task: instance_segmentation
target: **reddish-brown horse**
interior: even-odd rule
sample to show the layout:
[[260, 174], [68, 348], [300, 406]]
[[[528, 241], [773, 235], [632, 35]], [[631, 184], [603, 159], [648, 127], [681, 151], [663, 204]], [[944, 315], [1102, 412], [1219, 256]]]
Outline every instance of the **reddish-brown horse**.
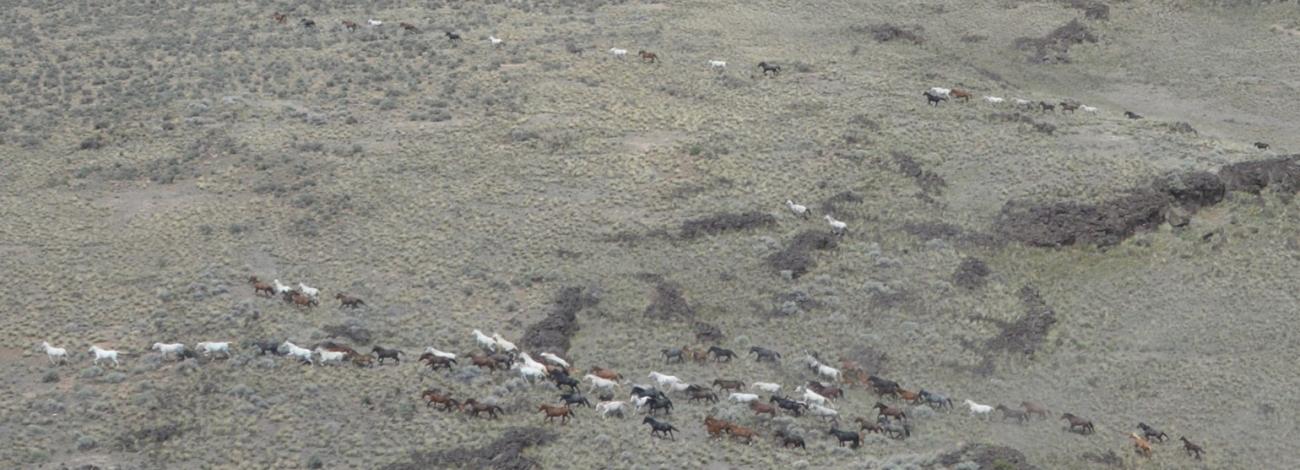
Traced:
[[745, 440], [746, 444], [752, 444], [754, 439], [759, 435], [753, 430], [733, 423], [727, 427], [727, 431], [731, 434], [733, 438]]
[[970, 92], [963, 90], [955, 88], [951, 90], [950, 95], [954, 100], [954, 101], [959, 99], [968, 102], [973, 96]]
[[549, 422], [558, 417], [561, 419], [561, 424], [567, 424], [567, 422], [571, 417], [575, 416], [573, 410], [566, 405], [541, 404], [537, 409], [545, 414], [545, 419]]
[[656, 63], [658, 59], [657, 53], [649, 52], [641, 49], [638, 53], [640, 57], [643, 62]]
[[600, 367], [592, 367], [589, 371], [589, 373], [603, 379], [616, 381], [623, 380], [623, 376], [612, 369], [608, 369]]
[[727, 421], [718, 419], [711, 416], [706, 416], [704, 422], [707, 432], [711, 438], [720, 438], [722, 432], [726, 431], [731, 424]]
[[760, 414], [769, 414], [772, 418], [776, 418], [776, 408], [768, 404], [756, 400], [749, 402], [750, 409], [754, 411], [756, 416]]
[[265, 296], [269, 297], [273, 296], [275, 291], [272, 285], [261, 281], [255, 276], [250, 276], [249, 283], [255, 288], [255, 295], [265, 294]]
[[468, 399], [459, 406], [461, 410], [471, 414], [475, 417], [477, 417], [482, 413], [488, 413], [490, 419], [498, 419], [498, 413], [504, 414], [504, 410], [500, 407], [496, 405], [481, 403], [474, 399]]
[[426, 406], [441, 405], [443, 411], [450, 411], [454, 407], [459, 408], [460, 404], [448, 394], [444, 394], [440, 391], [435, 389], [430, 389], [422, 392], [422, 397], [426, 402]]
[[272, 19], [279, 24], [285, 24], [287, 20], [287, 15], [277, 12], [272, 15]]

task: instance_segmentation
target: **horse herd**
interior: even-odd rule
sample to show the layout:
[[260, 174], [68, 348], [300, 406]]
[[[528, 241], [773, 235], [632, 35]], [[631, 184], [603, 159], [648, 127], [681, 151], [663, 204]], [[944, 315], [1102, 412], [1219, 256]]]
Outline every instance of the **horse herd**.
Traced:
[[[871, 432], [899, 440], [913, 436], [912, 414], [917, 406], [942, 412], [954, 410], [953, 398], [925, 388], [907, 389], [898, 382], [868, 372], [856, 362], [842, 359], [837, 367], [824, 363], [816, 352], [807, 353], [800, 361], [816, 378], [796, 386], [792, 396], [783, 394], [783, 384], [718, 377], [707, 383], [692, 383], [673, 375], [651, 370], [646, 376], [650, 383], [634, 385], [614, 369], [593, 365], [582, 372], [570, 360], [548, 351], [538, 352], [539, 361], [496, 332], [490, 336], [476, 329], [469, 332], [478, 349], [463, 356], [428, 346], [418, 358], [423, 367], [451, 372], [461, 358], [468, 358], [469, 365], [491, 373], [510, 370], [531, 385], [548, 382], [560, 393], [556, 402], [539, 403], [536, 408], [544, 422], [565, 425], [579, 417], [578, 408], [588, 407], [604, 418], [626, 418], [629, 413], [645, 413], [641, 423], [649, 426], [651, 436], [675, 441], [679, 429], [667, 420], [674, 408], [673, 396], [694, 403], [717, 404], [723, 392], [727, 401], [748, 409], [761, 426], [770, 425], [777, 416], [807, 417], [829, 426], [825, 433], [839, 445], [857, 449]], [[290, 341], [257, 341], [249, 343], [261, 355], [281, 355], [307, 365], [341, 365], [349, 362], [359, 367], [384, 366], [388, 360], [400, 366], [404, 351], [375, 346], [367, 354], [329, 340], [304, 348]], [[753, 345], [743, 355], [719, 345], [670, 347], [659, 350], [666, 365], [692, 363], [722, 366], [747, 357], [779, 367], [783, 354], [771, 348]], [[429, 406], [445, 412], [459, 412], [474, 418], [497, 419], [507, 412], [491, 399], [458, 398], [440, 388], [429, 388], [418, 395]], [[984, 405], [965, 398], [970, 416], [992, 420], [996, 411], [1002, 422], [1010, 420], [1020, 425], [1049, 418], [1049, 408], [1037, 402], [1021, 401], [1018, 407]], [[176, 360], [230, 358], [233, 350], [230, 342], [199, 342], [191, 349], [180, 343], [156, 342], [149, 349]], [[727, 438], [750, 445], [763, 437], [759, 430], [710, 413], [701, 423], [710, 439]], [[875, 394], [874, 415], [854, 417], [857, 430], [840, 428], [847, 420], [835, 406], [855, 385]], [[321, 291], [301, 283], [295, 289], [274, 280], [270, 285], [250, 276], [255, 295], [317, 298]], [[1137, 431], [1127, 435], [1139, 456], [1151, 457], [1154, 443], [1164, 443], [1169, 435], [1145, 423], [1138, 423]], [[787, 427], [777, 427], [770, 432], [782, 448], [806, 448], [805, 437]], [[1092, 421], [1068, 412], [1058, 416], [1067, 423], [1065, 430], [1084, 435], [1096, 433]], [[93, 364], [119, 365], [120, 352], [92, 346]], [[41, 342], [50, 364], [57, 366], [68, 362], [68, 350]], [[1205, 450], [1185, 437], [1181, 438], [1186, 453], [1199, 460]], [[339, 294], [340, 307], [364, 305], [359, 299]], [[594, 406], [580, 387], [586, 382], [586, 394], [595, 394], [599, 401]], [[625, 400], [615, 399], [625, 385], [629, 389]]]
[[[1067, 100], [1056, 103], [1052, 103], [1045, 101], [1033, 101], [1021, 98], [1013, 98], [1012, 102], [1015, 107], [1025, 110], [1038, 109], [1041, 113], [1054, 112], [1058, 107], [1064, 112], [1074, 113], [1077, 109], [1094, 115], [1100, 110], [1096, 107], [1085, 105], [1073, 100]], [[956, 88], [933, 87], [921, 93], [930, 105], [937, 106], [941, 103], [948, 100], [968, 102], [975, 96], [971, 92]], [[986, 95], [982, 97], [985, 102], [995, 106], [1005, 104], [1006, 98]], [[1126, 115], [1133, 119], [1139, 119], [1142, 117], [1127, 111]]]

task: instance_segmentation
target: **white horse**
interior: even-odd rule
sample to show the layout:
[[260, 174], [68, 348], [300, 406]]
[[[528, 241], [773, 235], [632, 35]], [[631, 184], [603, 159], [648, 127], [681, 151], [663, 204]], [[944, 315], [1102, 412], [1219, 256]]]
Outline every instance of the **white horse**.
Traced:
[[628, 49], [612, 48], [608, 51], [617, 58], [624, 58], [628, 53]]
[[739, 403], [749, 403], [758, 400], [759, 396], [756, 394], [733, 392], [728, 396], [728, 400]]
[[831, 228], [833, 233], [837, 235], [842, 236], [846, 233], [847, 225], [845, 222], [833, 218], [829, 213], [823, 216]]
[[628, 404], [628, 401], [605, 401], [598, 403], [595, 407], [595, 411], [601, 414], [602, 418], [606, 418], [613, 414], [618, 414], [621, 418]]
[[809, 389], [805, 389], [803, 386], [796, 388], [795, 392], [804, 391], [802, 396], [804, 400], [810, 403], [818, 405], [826, 405], [828, 401], [825, 397]]
[[713, 60], [709, 60], [708, 62], [711, 68], [716, 69], [725, 69], [727, 65], [725, 61]]
[[152, 345], [151, 349], [158, 351], [164, 356], [171, 354], [180, 355], [184, 350], [184, 345], [180, 343], [172, 343], [168, 344], [157, 342]]
[[95, 357], [93, 363], [97, 365], [102, 360], [108, 360], [112, 362], [115, 369], [119, 365], [118, 358], [118, 351], [114, 350], [107, 350], [100, 348], [97, 346], [92, 346], [89, 351], [94, 354]]
[[553, 364], [567, 369], [571, 366], [568, 362], [556, 355], [548, 352], [544, 352], [539, 355], [546, 361]]
[[275, 293], [278, 295], [288, 292], [294, 290], [289, 286], [281, 283], [279, 279], [274, 279], [273, 282]]
[[376, 20], [372, 18], [368, 20], [368, 25], [371, 27], [377, 27], [382, 25], [384, 21]]
[[319, 293], [319, 289], [313, 288], [306, 285], [300, 282], [299, 285], [299, 290], [304, 294], [310, 297], [314, 298], [318, 297]]
[[648, 377], [657, 382], [661, 387], [667, 387], [672, 384], [682, 382], [681, 379], [675, 376], [667, 375], [652, 371], [652, 372], [648, 374]]
[[229, 342], [201, 342], [196, 344], [196, 349], [201, 350], [205, 356], [209, 356], [213, 353], [218, 352], [222, 353], [229, 358], [231, 355]]
[[937, 96], [947, 97], [951, 97], [950, 92], [951, 94], [951, 89], [947, 88], [937, 87], [933, 87], [928, 90], [929, 94]]
[[782, 386], [776, 383], [759, 382], [755, 382], [751, 384], [751, 388], [771, 394], [777, 393], [781, 390]]
[[964, 402], [970, 409], [971, 415], [979, 415], [986, 418], [989, 417], [994, 409], [994, 407], [987, 405], [978, 404], [967, 398]]
[[316, 365], [321, 365], [332, 362], [333, 363], [342, 364], [346, 356], [346, 353], [342, 351], [328, 351], [318, 347], [315, 351], [320, 357], [320, 362]]
[[841, 374], [839, 370], [835, 368], [823, 364], [819, 364], [816, 369], [818, 375], [832, 381], [839, 381]]
[[300, 347], [286, 340], [282, 345], [282, 348], [285, 348], [288, 356], [292, 356], [305, 361], [309, 364], [314, 364], [312, 351], [308, 349]]
[[536, 380], [541, 379], [545, 379], [546, 375], [546, 371], [545, 367], [533, 367], [535, 366], [519, 363], [515, 363], [512, 367], [512, 369], [518, 370], [521, 376], [526, 379], [531, 383], [535, 383]]
[[984, 96], [983, 99], [988, 103], [996, 105], [1005, 102], [1004, 98], [992, 96]]
[[1098, 110], [1098, 108], [1091, 106], [1085, 105], [1081, 105], [1080, 108], [1081, 110], [1089, 113], [1093, 113], [1095, 114]]
[[651, 397], [649, 396], [642, 396], [638, 397], [632, 398], [632, 403], [634, 404], [636, 412], [640, 412], [645, 406]]
[[489, 41], [490, 41], [492, 45], [496, 46], [502, 44], [503, 40], [494, 36], [489, 36]]
[[588, 374], [584, 376], [584, 380], [588, 380], [593, 384], [589, 392], [594, 391], [598, 389], [611, 392], [618, 386], [617, 382], [599, 377], [592, 374]]
[[510, 353], [518, 352], [518, 348], [516, 347], [514, 343], [510, 342], [505, 339], [498, 333], [494, 333], [493, 338], [500, 349], [505, 352]]
[[444, 352], [432, 347], [427, 347], [425, 352], [432, 354], [435, 356], [454, 360], [458, 357], [453, 353]]
[[64, 348], [53, 347], [47, 342], [42, 341], [42, 346], [48, 358], [52, 365], [56, 365], [62, 363], [66, 363], [68, 354], [67, 350]]
[[479, 329], [474, 329], [472, 332], [478, 345], [482, 348], [490, 352], [496, 352], [497, 348], [497, 342], [491, 337], [484, 334]]
[[787, 207], [798, 217], [807, 218], [810, 213], [809, 209], [806, 206], [794, 203], [793, 201], [788, 199], [786, 202]]
[[671, 392], [678, 393], [683, 393], [687, 391], [693, 385], [686, 382], [678, 382], [676, 383], [669, 384], [669, 388]]
[[520, 353], [519, 358], [526, 366], [547, 371], [548, 369], [545, 365], [533, 359], [529, 354], [525, 352], [526, 353]]
[[838, 419], [838, 413], [836, 410], [817, 404], [808, 404], [808, 411], [810, 415], [833, 420]]

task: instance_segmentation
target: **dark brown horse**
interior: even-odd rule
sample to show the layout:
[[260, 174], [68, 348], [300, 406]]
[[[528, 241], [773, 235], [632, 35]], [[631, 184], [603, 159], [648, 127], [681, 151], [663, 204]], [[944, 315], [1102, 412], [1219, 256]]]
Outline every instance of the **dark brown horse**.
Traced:
[[693, 402], [697, 400], [703, 400], [715, 403], [718, 401], [717, 394], [710, 390], [706, 389], [697, 389], [691, 391], [689, 400], [687, 401]]
[[744, 382], [739, 380], [735, 380], [715, 379], [712, 383], [712, 385], [720, 390], [739, 391], [745, 386]]
[[1029, 415], [1025, 411], [1009, 408], [999, 403], [995, 408], [995, 410], [1001, 411], [1003, 420], [1004, 421], [1008, 419], [1015, 419], [1018, 423], [1022, 424], [1029, 421]]
[[1066, 101], [1064, 102], [1060, 102], [1059, 105], [1063, 112], [1067, 112], [1067, 111], [1072, 113], [1080, 107], [1080, 103]]
[[402, 22], [398, 25], [405, 31], [414, 33], [418, 32], [418, 28], [411, 24]]
[[340, 23], [342, 23], [343, 27], [349, 31], [355, 31], [358, 27], [357, 23], [349, 20], [344, 20]]
[[818, 394], [829, 399], [843, 398], [843, 391], [841, 388], [832, 386], [827, 386], [817, 381], [809, 381], [807, 385], [808, 389], [813, 391]]
[[860, 430], [872, 433], [883, 434], [884, 430], [878, 422], [874, 422], [864, 417], [859, 417], [854, 420], [860, 424]]
[[265, 296], [269, 297], [273, 296], [275, 291], [272, 285], [261, 281], [255, 276], [250, 276], [248, 282], [255, 288], [255, 295], [260, 295], [265, 294]]
[[335, 298], [341, 301], [340, 307], [346, 307], [355, 309], [365, 304], [363, 300], [359, 298], [346, 295], [342, 293], [338, 293]]
[[561, 424], [567, 424], [567, 422], [571, 417], [575, 416], [573, 410], [566, 405], [562, 405], [542, 404], [537, 409], [545, 414], [545, 418], [548, 422], [552, 421], [557, 417], [561, 419]]
[[486, 368], [494, 372], [498, 369], [498, 362], [492, 358], [481, 354], [475, 354], [470, 356], [471, 364], [482, 369]]
[[451, 366], [456, 363], [456, 359], [436, 355], [426, 352], [419, 357], [419, 361], [424, 362], [429, 366], [431, 370], [436, 370], [441, 367], [445, 367], [447, 370], [451, 370]]
[[638, 53], [640, 58], [643, 62], [656, 63], [658, 59], [657, 53], [649, 52], [641, 49]]
[[1073, 431], [1078, 427], [1080, 433], [1085, 434], [1090, 434], [1095, 431], [1093, 423], [1090, 421], [1072, 414], [1070, 413], [1063, 413], [1060, 418], [1068, 421], [1069, 425], [1068, 431]]

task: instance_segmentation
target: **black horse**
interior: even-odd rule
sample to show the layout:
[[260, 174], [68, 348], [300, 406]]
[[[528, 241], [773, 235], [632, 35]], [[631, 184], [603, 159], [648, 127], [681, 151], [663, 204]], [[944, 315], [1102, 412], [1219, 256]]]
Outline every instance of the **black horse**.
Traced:
[[1042, 112], [1046, 112], [1050, 111], [1055, 112], [1056, 105], [1051, 103], [1040, 101], [1039, 104]]
[[645, 403], [648, 407], [648, 414], [653, 415], [656, 411], [661, 409], [664, 410], [665, 414], [670, 414], [674, 404], [665, 396], [661, 396], [657, 397], [652, 397]]
[[642, 424], [649, 424], [652, 429], [652, 437], [657, 435], [666, 436], [671, 440], [675, 440], [673, 432], [678, 430], [669, 423], [660, 421], [648, 416], [643, 419]]
[[310, 28], [315, 28], [316, 24], [313, 20], [305, 18], [301, 20], [301, 25], [305, 28], [312, 29]]
[[252, 346], [257, 348], [259, 352], [259, 355], [264, 355], [269, 352], [273, 355], [279, 355], [279, 348], [282, 342], [270, 341], [257, 341], [252, 343]]
[[1144, 437], [1150, 440], [1156, 440], [1163, 442], [1168, 438], [1167, 434], [1149, 425], [1140, 422], [1137, 426], [1143, 433]]
[[663, 392], [652, 387], [648, 388], [640, 386], [634, 385], [631, 390], [631, 394], [636, 397], [649, 397], [653, 399], [663, 398], [667, 398]]
[[1254, 142], [1254, 146], [1262, 150], [1267, 149], [1271, 146], [1269, 144], [1262, 142]]
[[942, 95], [934, 94], [927, 90], [922, 94], [928, 99], [927, 103], [933, 106], [938, 106], [940, 102], [945, 101], [948, 99], [947, 97]]
[[396, 349], [389, 349], [378, 346], [373, 346], [372, 351], [376, 356], [380, 365], [383, 365], [385, 359], [392, 359], [400, 365], [400, 355], [404, 355], [403, 351]]
[[776, 403], [781, 408], [788, 411], [796, 416], [801, 416], [803, 411], [808, 408], [808, 404], [780, 396], [774, 395], [769, 400], [770, 403]]
[[582, 405], [590, 408], [592, 406], [586, 397], [579, 393], [574, 393], [562, 394], [559, 399], [569, 406]]
[[805, 441], [802, 437], [791, 433], [785, 430], [776, 430], [776, 436], [781, 439], [783, 448], [794, 447], [806, 449]]
[[448, 39], [453, 41], [457, 41], [461, 40], [461, 36], [459, 34], [448, 31], [445, 34]]
[[776, 351], [762, 347], [755, 346], [750, 348], [749, 353], [756, 355], [756, 362], [761, 362], [765, 361], [776, 362], [781, 358], [780, 354]]
[[1138, 114], [1131, 111], [1125, 111], [1124, 114], [1127, 118], [1136, 120], [1139, 119], [1143, 119], [1143, 116], [1139, 115]]
[[844, 446], [846, 442], [850, 442], [853, 449], [859, 448], [861, 443], [861, 439], [858, 433], [850, 431], [844, 431], [833, 427], [827, 432], [837, 439], [840, 447]]
[[732, 350], [721, 348], [717, 346], [712, 346], [706, 351], [714, 356], [715, 361], [722, 362], [728, 362], [737, 355]]
[[777, 75], [781, 72], [781, 66], [774, 64], [770, 64], [764, 61], [759, 63], [757, 67], [761, 68], [765, 76], [770, 73], [773, 77]]
[[567, 374], [567, 373], [560, 372], [558, 373], [552, 373], [551, 378], [557, 387], [569, 387], [572, 392], [577, 392], [580, 382]]

